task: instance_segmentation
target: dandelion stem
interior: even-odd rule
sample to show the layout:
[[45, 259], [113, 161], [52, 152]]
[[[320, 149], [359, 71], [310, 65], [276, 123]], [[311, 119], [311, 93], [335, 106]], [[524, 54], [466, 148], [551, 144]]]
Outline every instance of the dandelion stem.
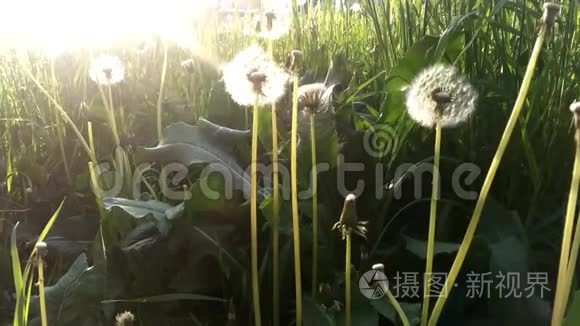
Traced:
[[316, 139], [316, 135], [315, 114], [310, 114], [310, 127], [312, 171], [311, 177], [312, 189], [312, 226], [313, 230], [312, 247], [312, 288], [312, 296], [315, 297], [318, 285], [318, 219], [318, 211], [317, 188], [317, 170]]
[[46, 305], [45, 293], [44, 284], [44, 267], [43, 258], [37, 251], [38, 265], [38, 284], [39, 290], [40, 308], [41, 320], [42, 326], [48, 326], [47, 318]]
[[293, 235], [295, 287], [296, 307], [296, 326], [302, 326], [302, 296], [301, 273], [301, 261], [300, 238], [300, 226], [298, 206], [297, 168], [297, 139], [298, 117], [298, 76], [295, 72], [293, 79], [293, 95], [292, 112], [291, 143], [291, 194]]
[[424, 286], [423, 301], [421, 319], [421, 325], [426, 326], [428, 321], [431, 277], [433, 266], [436, 229], [437, 205], [439, 186], [439, 171], [440, 159], [441, 137], [441, 123], [437, 120], [435, 128], [435, 142], [433, 166], [432, 193], [430, 203], [430, 211], [428, 235], [427, 246], [426, 265], [424, 277]]
[[345, 240], [346, 238], [345, 259], [345, 326], [352, 326], [351, 309], [351, 235], [352, 232], [349, 228], [346, 233]]
[[447, 298], [454, 285], [472, 242], [487, 198], [494, 178], [506, 149], [523, 106], [527, 95], [543, 43], [546, 36], [546, 26], [544, 25], [541, 30], [535, 43], [522, 83], [518, 96], [511, 114], [485, 179], [477, 202], [462, 242], [453, 263], [442, 291], [448, 295], [439, 296], [437, 300], [428, 323], [429, 326], [435, 326], [440, 316]]
[[254, 313], [254, 324], [257, 326], [261, 326], [261, 315], [259, 291], [258, 249], [258, 241], [257, 200], [257, 167], [258, 145], [259, 117], [259, 108], [256, 100], [253, 110], [252, 141], [251, 176], [251, 262], [252, 284], [253, 309]]
[[162, 118], [162, 110], [163, 96], [166, 77], [168, 61], [168, 48], [164, 41], [163, 46], [164, 54], [160, 85], [159, 94], [157, 105], [157, 129], [158, 139], [160, 143], [163, 137]]
[[562, 244], [559, 267], [551, 326], [560, 326], [563, 320], [566, 308], [577, 259], [580, 242], [580, 237], [578, 232], [580, 229], [580, 218], [578, 221], [574, 233], [574, 237], [572, 249], [570, 253], [570, 242], [572, 237], [578, 194], [580, 183], [580, 129], [576, 128], [575, 136], [576, 147], [572, 178], [567, 206], [562, 240]]
[[[273, 187], [273, 209], [272, 232], [273, 260], [272, 259], [273, 269], [273, 326], [279, 326], [280, 322], [280, 288], [279, 284], [280, 280], [279, 273], [279, 218], [280, 220], [279, 186], [278, 137], [276, 103], [272, 101], [271, 110], [272, 142], [272, 159], [273, 169], [272, 173]], [[268, 45], [268, 49], [271, 60], [273, 60], [273, 44], [272, 40], [269, 40]]]
[[107, 110], [110, 123], [116, 148], [120, 146], [120, 140], [119, 135], [117, 130], [116, 121], [114, 110], [112, 106], [112, 93], [110, 85], [108, 87], [108, 95], [106, 95], [101, 84], [97, 83], [103, 104]]
[[406, 314], [399, 303], [393, 295], [389, 289], [386, 285], [385, 293], [389, 301], [394, 308], [402, 322], [403, 326], [410, 326], [410, 324], [408, 318]]

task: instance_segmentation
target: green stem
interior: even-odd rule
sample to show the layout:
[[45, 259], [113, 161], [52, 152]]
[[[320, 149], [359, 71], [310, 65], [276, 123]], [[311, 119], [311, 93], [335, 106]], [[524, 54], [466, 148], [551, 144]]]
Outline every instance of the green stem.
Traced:
[[352, 326], [351, 309], [351, 230], [348, 230], [346, 234], [346, 242], [345, 257], [346, 255], [345, 262], [345, 326]]
[[318, 211], [317, 188], [317, 174], [316, 135], [315, 114], [310, 114], [310, 127], [312, 171], [311, 179], [312, 189], [312, 226], [313, 230], [312, 247], [313, 260], [312, 263], [312, 296], [315, 297], [316, 295], [318, 284], [318, 223]]
[[164, 88], [166, 77], [168, 61], [168, 50], [167, 45], [163, 42], [164, 52], [162, 71], [160, 84], [159, 95], [157, 105], [157, 128], [158, 140], [160, 143], [163, 137], [162, 120], [162, 105]]
[[436, 229], [437, 205], [439, 186], [439, 171], [440, 159], [441, 137], [441, 125], [438, 120], [435, 127], [435, 142], [433, 166], [432, 193], [430, 203], [430, 211], [428, 235], [427, 248], [426, 265], [424, 277], [424, 286], [423, 301], [421, 317], [421, 325], [426, 326], [428, 321], [431, 281], [431, 277], [433, 266]]
[[397, 313], [403, 324], [403, 326], [410, 326], [409, 320], [401, 306], [389, 289], [387, 285], [385, 291], [389, 301], [394, 308]]
[[[272, 232], [273, 259], [272, 263], [273, 267], [273, 326], [280, 326], [280, 294], [279, 259], [279, 222], [280, 218], [279, 175], [278, 150], [278, 139], [277, 120], [276, 103], [273, 102], [271, 108], [272, 141], [272, 158], [273, 170], [272, 174], [273, 182], [273, 209]], [[268, 44], [268, 48], [270, 57], [273, 61], [273, 43], [271, 39]]]
[[300, 238], [300, 226], [298, 206], [297, 165], [297, 139], [298, 117], [298, 77], [295, 73], [293, 80], [292, 124], [291, 131], [291, 196], [292, 216], [293, 238], [295, 286], [296, 308], [296, 326], [302, 326], [302, 296], [301, 273], [301, 261]]
[[258, 146], [259, 118], [259, 108], [256, 100], [253, 110], [252, 141], [251, 175], [251, 248], [251, 262], [252, 284], [253, 309], [254, 313], [254, 321], [256, 326], [261, 326], [261, 315], [259, 285], [258, 254], [258, 229], [257, 212], [258, 208], [257, 197], [257, 168]]
[[523, 106], [528, 92], [538, 59], [546, 34], [546, 28], [542, 27], [533, 49], [518, 96], [511, 114], [483, 184], [482, 189], [462, 242], [442, 290], [444, 295], [438, 297], [428, 324], [430, 326], [435, 326], [439, 318], [446, 300], [452, 289], [465, 259], [475, 234], [488, 194], [502, 158], [504, 154], [518, 118]]
[[279, 283], [280, 279], [279, 274], [279, 230], [280, 210], [279, 179], [278, 147], [277, 130], [277, 122], [276, 107], [274, 103], [272, 106], [272, 148], [273, 180], [273, 208], [272, 235], [273, 257], [273, 322], [274, 326], [278, 326], [280, 323], [280, 306], [279, 302], [280, 298], [280, 287]]
[[580, 244], [580, 237], [578, 232], [580, 229], [580, 218], [577, 222], [575, 230], [572, 250], [570, 253], [570, 243], [573, 231], [572, 229], [574, 222], [580, 182], [580, 129], [576, 129], [576, 147], [572, 178], [568, 200], [563, 235], [562, 244], [556, 290], [555, 295], [553, 312], [551, 326], [561, 326], [564, 317], [576, 263]]
[[39, 292], [40, 306], [41, 322], [42, 326], [48, 326], [47, 318], [46, 305], [45, 293], [44, 284], [44, 269], [43, 258], [39, 255], [37, 255], [38, 261], [38, 282]]
[[120, 146], [120, 140], [116, 125], [116, 120], [114, 110], [112, 106], [112, 93], [110, 84], [108, 87], [108, 91], [109, 95], [106, 95], [102, 85], [97, 83], [103, 104], [106, 108], [108, 112], [108, 117], [110, 122], [114, 140], [116, 148]]

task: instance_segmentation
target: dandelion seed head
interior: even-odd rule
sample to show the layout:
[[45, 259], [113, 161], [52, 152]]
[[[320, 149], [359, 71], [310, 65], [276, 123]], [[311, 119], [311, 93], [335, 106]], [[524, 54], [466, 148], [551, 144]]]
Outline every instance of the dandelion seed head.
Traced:
[[124, 80], [125, 73], [125, 69], [120, 59], [117, 57], [109, 55], [101, 55], [93, 59], [90, 65], [89, 70], [89, 76], [91, 80], [98, 84], [103, 85], [113, 85], [118, 83]]
[[242, 106], [251, 106], [256, 103], [260, 106], [277, 102], [285, 93], [288, 79], [286, 73], [270, 60], [267, 55], [261, 47], [254, 45], [242, 51], [235, 56], [234, 59], [223, 67], [223, 78], [225, 85], [227, 91], [235, 102]]
[[461, 76], [454, 67], [442, 64], [436, 64], [426, 69], [422, 72], [413, 80], [406, 93], [406, 102], [407, 110], [411, 118], [421, 125], [429, 128], [434, 127], [438, 120], [442, 127], [453, 127], [465, 121], [474, 112], [478, 94], [465, 77]]
[[331, 108], [332, 101], [333, 87], [328, 87], [323, 83], [314, 83], [301, 86], [298, 89], [298, 103], [299, 109], [307, 112], [312, 114], [328, 112]]

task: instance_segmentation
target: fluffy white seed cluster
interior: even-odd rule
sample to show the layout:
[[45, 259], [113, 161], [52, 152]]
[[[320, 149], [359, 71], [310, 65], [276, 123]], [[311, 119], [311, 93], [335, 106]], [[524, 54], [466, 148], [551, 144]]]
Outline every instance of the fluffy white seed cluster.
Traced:
[[464, 76], [459, 74], [455, 68], [451, 66], [442, 64], [436, 64], [422, 71], [412, 82], [407, 91], [406, 98], [406, 104], [409, 115], [418, 123], [423, 126], [433, 128], [438, 120], [442, 127], [453, 127], [465, 121], [474, 112], [478, 95], [476, 91]]
[[223, 67], [223, 79], [225, 84], [226, 90], [235, 102], [242, 106], [251, 106], [255, 104], [261, 106], [277, 102], [286, 92], [288, 80], [288, 75], [273, 62], [268, 57], [264, 50], [257, 45], [253, 45], [237, 54], [234, 59]]
[[115, 56], [107, 55], [101, 55], [95, 58], [94, 58], [90, 65], [89, 70], [89, 76], [91, 80], [98, 84], [103, 85], [114, 85], [124, 80], [125, 74], [125, 70], [124, 66], [119, 58]]

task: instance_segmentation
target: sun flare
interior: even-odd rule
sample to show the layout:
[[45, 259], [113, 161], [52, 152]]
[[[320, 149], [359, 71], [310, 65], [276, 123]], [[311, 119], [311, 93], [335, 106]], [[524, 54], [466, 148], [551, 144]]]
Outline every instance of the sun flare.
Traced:
[[106, 47], [129, 42], [139, 42], [154, 35], [186, 47], [194, 46], [195, 37], [193, 32], [199, 17], [203, 17], [205, 13], [216, 8], [218, 0], [191, 1], [185, 0], [103, 0], [99, 1], [89, 0], [23, 0], [6, 2], [0, 16], [0, 42], [2, 49], [39, 49], [48, 54], [54, 54], [81, 49]]

